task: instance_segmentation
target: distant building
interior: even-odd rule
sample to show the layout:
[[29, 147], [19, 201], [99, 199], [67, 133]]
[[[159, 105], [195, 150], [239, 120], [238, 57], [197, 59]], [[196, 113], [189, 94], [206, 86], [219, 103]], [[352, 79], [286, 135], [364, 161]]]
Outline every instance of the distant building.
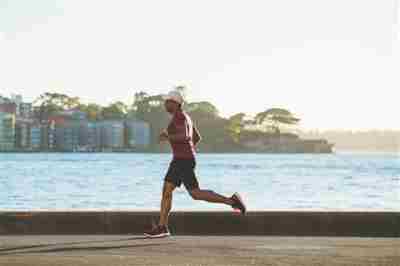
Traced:
[[30, 146], [33, 150], [37, 150], [41, 149], [42, 145], [42, 133], [43, 127], [38, 122], [37, 124], [33, 124], [30, 128]]
[[16, 148], [21, 149], [26, 149], [30, 148], [30, 123], [18, 121], [17, 119], [15, 128], [16, 140]]
[[0, 110], [0, 150], [11, 150], [15, 149], [15, 114], [6, 112], [1, 112]]
[[54, 129], [52, 124], [35, 122], [35, 123], [31, 124], [29, 130], [29, 149], [36, 150], [53, 150], [54, 146]]
[[55, 124], [55, 149], [62, 151], [72, 151], [79, 147], [79, 121], [75, 121], [70, 119], [65, 119], [62, 123], [58, 122], [60, 123]]
[[86, 113], [76, 109], [67, 110], [54, 115], [44, 117], [33, 117], [33, 108], [31, 103], [24, 103], [21, 95], [12, 95], [11, 99], [0, 96], [0, 112], [2, 112], [0, 127], [0, 149], [10, 149], [17, 148], [23, 150], [31, 149], [36, 150], [79, 151], [107, 151], [120, 150], [126, 148], [134, 149], [138, 148], [140, 149], [148, 147], [150, 143], [150, 125], [146, 122], [138, 120], [115, 120], [89, 121], [86, 116]]
[[124, 148], [125, 138], [125, 130], [124, 121], [122, 120], [107, 120], [103, 121], [98, 121], [98, 125], [100, 128], [101, 148], [102, 150], [115, 149], [119, 149]]
[[146, 122], [138, 120], [129, 120], [125, 122], [126, 130], [126, 146], [130, 148], [145, 148], [149, 146], [150, 142], [150, 125]]
[[70, 121], [66, 121], [63, 126], [56, 127], [56, 132], [57, 148], [64, 151], [72, 151], [79, 146], [79, 135], [78, 131], [74, 122]]
[[16, 115], [16, 104], [11, 102], [3, 101], [4, 102], [0, 102], [0, 112], [10, 113]]
[[21, 103], [19, 107], [20, 117], [27, 118], [32, 118], [33, 116], [33, 108], [32, 103]]
[[0, 104], [5, 103], [10, 101], [11, 100], [1, 95], [0, 96]]
[[16, 109], [15, 113], [17, 118], [31, 118], [33, 114], [33, 110], [32, 103], [28, 103], [24, 102], [23, 101], [22, 95], [14, 94], [12, 94], [11, 97], [10, 102], [15, 104], [16, 108]]
[[49, 121], [46, 126], [47, 130], [45, 136], [44, 145], [43, 145], [46, 149], [50, 150], [54, 150], [55, 148], [56, 143], [55, 130], [55, 124], [53, 121]]
[[101, 126], [99, 122], [88, 122], [87, 125], [87, 149], [91, 151], [95, 151], [100, 150], [101, 146]]
[[17, 95], [13, 94], [10, 99], [0, 95], [0, 112], [12, 114], [14, 118], [14, 130], [13, 128], [14, 136], [14, 148], [25, 149], [29, 148], [30, 144], [30, 126], [32, 115], [32, 103], [24, 103], [21, 95]]
[[50, 122], [54, 124], [54, 149], [61, 151], [74, 151], [79, 150], [82, 148], [88, 148], [89, 142], [89, 123], [87, 119], [85, 113], [75, 109], [65, 111], [55, 116], [49, 118]]
[[101, 151], [108, 150], [117, 150], [125, 148], [146, 148], [150, 143], [150, 127], [148, 123], [137, 120], [131, 120], [127, 121], [121, 120], [104, 120], [106, 121], [88, 122], [87, 133], [87, 146], [89, 150]]
[[13, 94], [12, 93], [10, 101], [16, 105], [16, 113], [15, 113], [18, 118], [20, 115], [20, 104], [21, 106], [23, 99], [22, 101], [22, 97], [21, 95]]

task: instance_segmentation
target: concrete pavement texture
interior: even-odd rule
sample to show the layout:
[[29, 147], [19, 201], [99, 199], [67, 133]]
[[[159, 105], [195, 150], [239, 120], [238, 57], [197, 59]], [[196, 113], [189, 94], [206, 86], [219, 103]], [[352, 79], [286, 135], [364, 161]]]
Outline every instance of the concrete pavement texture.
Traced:
[[19, 235], [17, 236], [0, 236], [0, 266], [58, 266], [71, 265], [75, 266], [86, 265], [106, 266], [117, 265], [176, 265], [180, 266], [231, 265], [275, 265], [282, 266], [294, 265], [298, 266], [307, 265], [358, 265], [366, 266], [371, 265], [400, 266], [400, 238], [365, 238], [343, 237], [295, 237], [243, 236], [174, 236], [162, 239], [147, 239], [142, 236], [127, 235]]

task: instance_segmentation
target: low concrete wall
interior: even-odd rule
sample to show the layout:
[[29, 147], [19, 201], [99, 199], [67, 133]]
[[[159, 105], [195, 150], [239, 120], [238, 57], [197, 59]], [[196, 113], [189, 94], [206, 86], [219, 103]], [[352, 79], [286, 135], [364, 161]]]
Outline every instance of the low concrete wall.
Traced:
[[[249, 212], [245, 217], [232, 212], [221, 212], [213, 211], [209, 212], [187, 211], [183, 212], [173, 212], [170, 216], [170, 231], [176, 235], [255, 235], [288, 236], [342, 236], [365, 237], [400, 237], [400, 212], [369, 212], [365, 211], [351, 212], [303, 211], [271, 211]], [[158, 221], [158, 212], [106, 211], [34, 211], [18, 212], [0, 211], [0, 234], [6, 235], [15, 234], [142, 234], [143, 230], [151, 225], [152, 221]]]

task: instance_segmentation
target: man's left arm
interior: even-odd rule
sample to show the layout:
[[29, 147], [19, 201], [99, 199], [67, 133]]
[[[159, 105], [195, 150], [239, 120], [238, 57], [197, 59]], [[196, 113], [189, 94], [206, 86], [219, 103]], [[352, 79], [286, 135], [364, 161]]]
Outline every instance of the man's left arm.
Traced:
[[201, 137], [200, 133], [195, 125], [193, 125], [193, 142], [194, 146], [198, 146], [196, 145], [201, 141], [202, 137]]

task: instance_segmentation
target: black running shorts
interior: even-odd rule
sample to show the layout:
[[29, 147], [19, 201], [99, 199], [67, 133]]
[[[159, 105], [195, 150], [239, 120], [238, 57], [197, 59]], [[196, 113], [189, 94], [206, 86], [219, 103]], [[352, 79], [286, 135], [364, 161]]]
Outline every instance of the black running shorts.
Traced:
[[182, 182], [188, 191], [199, 188], [199, 185], [195, 173], [195, 169], [196, 163], [195, 159], [173, 159], [170, 164], [168, 171], [165, 177], [165, 181], [173, 183], [176, 187], [180, 187]]

